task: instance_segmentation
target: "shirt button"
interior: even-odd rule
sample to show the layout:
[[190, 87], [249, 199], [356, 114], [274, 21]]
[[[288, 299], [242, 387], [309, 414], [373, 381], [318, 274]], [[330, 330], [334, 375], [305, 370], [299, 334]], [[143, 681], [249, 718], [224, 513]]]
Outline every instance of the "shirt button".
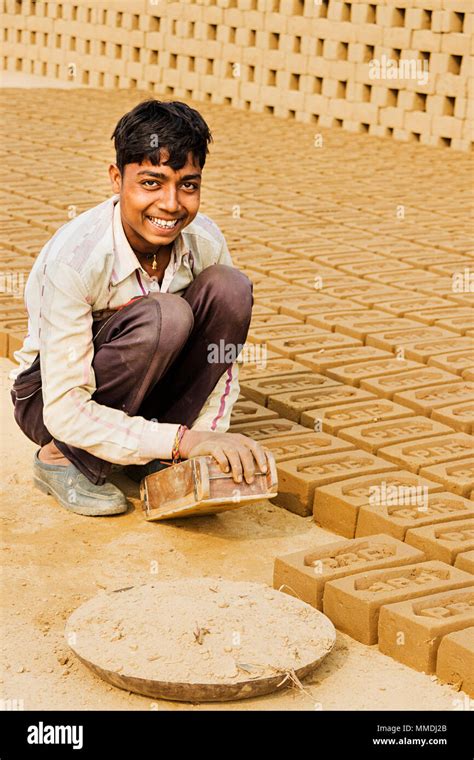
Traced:
[[152, 291], [160, 291], [160, 287], [159, 283], [155, 280], [152, 280], [150, 283], [149, 289]]

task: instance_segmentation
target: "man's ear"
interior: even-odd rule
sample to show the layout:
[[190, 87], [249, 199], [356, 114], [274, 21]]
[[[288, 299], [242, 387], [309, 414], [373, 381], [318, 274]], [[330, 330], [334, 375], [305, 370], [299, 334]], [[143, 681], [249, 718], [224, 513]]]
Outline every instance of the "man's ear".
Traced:
[[115, 164], [111, 164], [109, 167], [109, 176], [111, 183], [112, 189], [114, 194], [120, 194], [122, 183], [122, 179], [121, 172]]

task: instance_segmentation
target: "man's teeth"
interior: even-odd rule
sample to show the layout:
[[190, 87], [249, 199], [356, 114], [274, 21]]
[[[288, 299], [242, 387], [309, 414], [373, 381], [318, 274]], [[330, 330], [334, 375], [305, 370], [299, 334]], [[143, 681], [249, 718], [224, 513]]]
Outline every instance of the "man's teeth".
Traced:
[[154, 217], [148, 216], [147, 218], [155, 225], [162, 228], [171, 228], [175, 227], [178, 222], [178, 220], [174, 220], [170, 221], [161, 219]]

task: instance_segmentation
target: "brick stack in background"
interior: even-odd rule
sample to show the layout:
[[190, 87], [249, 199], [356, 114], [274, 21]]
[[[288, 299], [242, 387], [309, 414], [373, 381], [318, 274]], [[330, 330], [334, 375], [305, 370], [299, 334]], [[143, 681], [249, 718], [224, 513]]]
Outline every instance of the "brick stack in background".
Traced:
[[[1, 0], [2, 52], [0, 64], [4, 69], [53, 77], [82, 86], [135, 89], [216, 104], [230, 104], [238, 109], [270, 113], [323, 127], [340, 126], [350, 131], [466, 150], [472, 147], [473, 104], [472, 39], [474, 14], [471, 0], [373, 0], [361, 2], [334, 0], [196, 0], [192, 3], [160, 0]], [[408, 60], [417, 61], [420, 70], [408, 69], [408, 78], [389, 78], [387, 68], [376, 78], [370, 61], [392, 61], [391, 73], [398, 73]]]

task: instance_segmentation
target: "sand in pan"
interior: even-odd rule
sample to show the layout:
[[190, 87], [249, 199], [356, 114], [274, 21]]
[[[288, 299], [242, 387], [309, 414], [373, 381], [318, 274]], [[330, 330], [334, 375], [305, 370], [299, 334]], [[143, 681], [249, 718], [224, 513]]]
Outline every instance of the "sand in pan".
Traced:
[[80, 607], [70, 616], [66, 628], [66, 637], [74, 651], [81, 657], [108, 671], [151, 680], [181, 683], [204, 684], [238, 683], [253, 678], [264, 678], [295, 671], [320, 660], [331, 650], [335, 642], [335, 630], [329, 619], [303, 602], [261, 584], [225, 581], [211, 578], [187, 578], [182, 580], [159, 582], [98, 595]]

